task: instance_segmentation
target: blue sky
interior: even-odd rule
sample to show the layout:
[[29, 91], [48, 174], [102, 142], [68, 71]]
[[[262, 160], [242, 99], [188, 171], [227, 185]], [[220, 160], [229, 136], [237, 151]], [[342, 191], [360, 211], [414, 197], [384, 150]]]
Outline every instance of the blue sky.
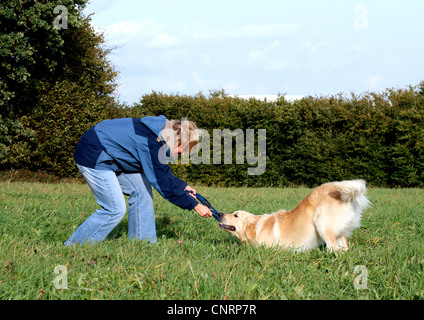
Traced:
[[120, 73], [118, 80], [120, 101], [131, 104], [138, 101], [144, 94], [154, 91], [192, 95], [201, 91], [206, 94], [211, 90], [224, 89], [226, 93], [237, 95], [324, 95], [354, 92], [359, 94], [368, 91], [382, 91], [389, 87], [400, 88], [417, 84], [424, 79], [424, 0], [370, 0], [366, 1], [306, 0], [287, 1], [279, 0], [177, 0], [91, 0], [84, 11], [87, 15], [93, 12], [92, 21], [93, 26], [104, 33], [108, 45], [117, 48], [108, 56]]

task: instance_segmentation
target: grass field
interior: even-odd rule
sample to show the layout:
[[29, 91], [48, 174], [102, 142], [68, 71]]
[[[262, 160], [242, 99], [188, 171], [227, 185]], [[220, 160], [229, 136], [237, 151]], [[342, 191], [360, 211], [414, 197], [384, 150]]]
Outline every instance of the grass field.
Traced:
[[[167, 202], [155, 192], [155, 203], [158, 244], [152, 244], [128, 240], [126, 217], [105, 241], [94, 246], [89, 245], [68, 247], [61, 245], [97, 206], [87, 186], [82, 184], [47, 184], [4, 181], [0, 186], [0, 299], [219, 299], [424, 299], [424, 231], [423, 220], [424, 189], [368, 189], [368, 195], [373, 205], [364, 212], [361, 228], [355, 230], [349, 242], [350, 250], [343, 254], [327, 253], [324, 246], [305, 253], [296, 253], [274, 249], [247, 247], [230, 235], [219, 229], [215, 219], [201, 219], [196, 213], [182, 210]], [[311, 191], [305, 188], [280, 189], [276, 188], [230, 188], [226, 189], [198, 187], [198, 192], [207, 197], [218, 211], [228, 212], [243, 209], [257, 214], [292, 208]]]

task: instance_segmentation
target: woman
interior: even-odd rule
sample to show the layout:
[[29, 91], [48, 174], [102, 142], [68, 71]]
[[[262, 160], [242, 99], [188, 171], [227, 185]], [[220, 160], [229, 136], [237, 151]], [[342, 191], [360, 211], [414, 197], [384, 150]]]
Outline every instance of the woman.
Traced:
[[121, 220], [126, 212], [126, 204], [124, 194], [129, 196], [128, 203], [128, 237], [149, 241], [153, 243], [157, 243], [152, 193], [152, 186], [166, 199], [181, 208], [189, 210], [195, 210], [201, 217], [211, 217], [212, 213], [208, 208], [195, 200], [196, 191], [180, 179], [173, 175], [168, 164], [174, 157], [191, 151], [199, 142], [196, 125], [192, 122], [185, 119], [177, 121], [167, 119], [162, 115], [157, 117], [131, 118], [105, 120], [88, 130], [81, 138], [76, 148], [74, 156], [78, 168], [88, 184], [97, 202], [102, 207], [92, 214], [74, 233], [65, 243], [65, 245], [88, 242], [94, 243], [103, 240]]

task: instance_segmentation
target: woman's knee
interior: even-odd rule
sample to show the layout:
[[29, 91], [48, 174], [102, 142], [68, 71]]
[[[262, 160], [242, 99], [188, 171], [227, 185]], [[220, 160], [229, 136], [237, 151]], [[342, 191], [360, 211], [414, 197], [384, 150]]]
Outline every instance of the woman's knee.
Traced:
[[148, 203], [153, 203], [152, 196], [152, 188], [150, 183], [147, 179], [144, 174], [121, 174], [118, 177], [122, 189], [125, 194], [129, 195], [129, 203], [139, 202]]
[[129, 197], [128, 201], [129, 205], [136, 204], [134, 203], [140, 204], [144, 206], [153, 206], [153, 199], [150, 193], [145, 191], [145, 189], [140, 188], [137, 188], [133, 189], [129, 196]]
[[110, 206], [106, 208], [103, 208], [109, 215], [117, 217], [115, 218], [117, 219], [122, 219], [124, 215], [125, 215], [127, 210], [125, 201], [126, 200], [122, 201], [115, 202]]

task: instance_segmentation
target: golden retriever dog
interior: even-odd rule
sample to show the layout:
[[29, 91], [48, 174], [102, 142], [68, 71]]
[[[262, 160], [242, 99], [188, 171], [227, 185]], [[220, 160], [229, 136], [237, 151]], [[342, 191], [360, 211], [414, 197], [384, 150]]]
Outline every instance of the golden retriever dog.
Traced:
[[321, 185], [315, 189], [293, 209], [289, 211], [281, 210], [272, 214], [254, 215], [245, 211], [236, 211], [231, 214], [220, 214], [220, 227], [236, 236], [240, 241], [269, 247], [276, 246], [281, 246], [285, 248], [291, 248], [297, 251], [306, 251], [325, 243], [328, 251], [346, 251], [348, 247], [347, 240], [353, 230], [360, 227], [361, 213], [370, 203], [365, 195], [366, 189], [366, 183], [362, 180], [354, 180], [350, 181], [332, 182]]

